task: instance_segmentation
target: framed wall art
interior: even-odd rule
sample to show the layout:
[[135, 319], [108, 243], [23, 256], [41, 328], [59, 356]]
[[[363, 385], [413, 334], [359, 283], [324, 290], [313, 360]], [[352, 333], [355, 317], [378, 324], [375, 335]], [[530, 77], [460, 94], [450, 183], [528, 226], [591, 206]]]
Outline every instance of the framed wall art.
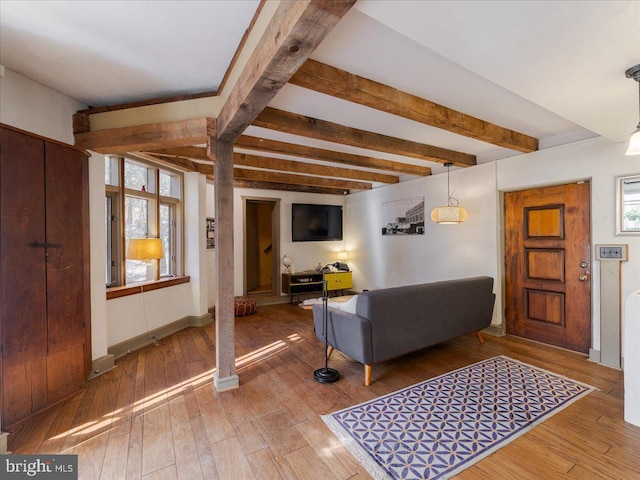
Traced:
[[207, 217], [206, 222], [206, 244], [207, 248], [215, 248], [215, 219]]

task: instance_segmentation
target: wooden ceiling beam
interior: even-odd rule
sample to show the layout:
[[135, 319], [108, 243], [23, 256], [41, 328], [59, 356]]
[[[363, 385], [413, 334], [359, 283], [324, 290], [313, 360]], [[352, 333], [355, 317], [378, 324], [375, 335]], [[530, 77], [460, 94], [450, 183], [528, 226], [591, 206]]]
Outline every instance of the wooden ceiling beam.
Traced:
[[502, 147], [528, 153], [538, 150], [538, 139], [488, 122], [388, 86], [350, 73], [314, 60], [308, 59], [290, 79], [289, 83], [358, 104], [452, 132]]
[[281, 154], [342, 164], [402, 174], [425, 176], [431, 175], [431, 169], [427, 167], [364, 156], [329, 150], [256, 137], [243, 135], [236, 140], [234, 146], [243, 149]]
[[207, 147], [191, 146], [187, 146], [185, 147], [176, 147], [172, 148], [162, 149], [155, 150], [149, 153], [156, 155], [162, 155], [179, 157], [197, 160], [208, 161], [212, 161], [207, 155]]
[[75, 142], [76, 146], [104, 154], [122, 154], [127, 152], [155, 150], [166, 148], [187, 146], [197, 144], [207, 143], [210, 136], [215, 136], [216, 126], [216, 119], [208, 118], [193, 119], [173, 122], [166, 122], [94, 131], [75, 134]]
[[386, 183], [391, 184], [399, 182], [399, 178], [395, 176], [373, 172], [307, 163], [301, 162], [247, 154], [235, 152], [234, 155], [234, 165], [260, 168], [270, 170], [276, 170], [306, 174], [319, 175], [326, 177], [343, 178], [366, 181]]
[[[235, 152], [234, 157], [234, 165], [252, 167], [270, 170], [276, 170], [329, 177], [340, 178], [392, 184], [399, 182], [399, 177], [380, 173], [322, 165], [241, 153]], [[158, 158], [163, 157], [193, 163], [183, 157], [209, 161], [206, 154], [206, 147], [180, 147], [175, 149], [167, 149], [160, 151], [148, 152]]]
[[[371, 183], [320, 177], [310, 175], [292, 174], [262, 170], [258, 170], [242, 168], [234, 168], [234, 180], [243, 180], [265, 182], [323, 187], [345, 190], [368, 190], [372, 188]], [[213, 164], [197, 164], [198, 168], [198, 172], [207, 175], [214, 175]]]
[[371, 183], [347, 180], [333, 179], [308, 175], [290, 174], [279, 172], [238, 168], [234, 168], [234, 179], [252, 180], [294, 184], [347, 189], [352, 190], [370, 190], [372, 187]]
[[303, 0], [282, 2], [277, 8], [263, 35], [242, 70], [218, 116], [218, 139], [224, 142], [233, 142], [268, 104], [275, 95], [288, 81], [326, 36], [353, 5], [356, 0]]
[[353, 128], [298, 114], [267, 107], [254, 120], [253, 125], [260, 127], [292, 134], [351, 146], [414, 158], [427, 161], [444, 163], [451, 162], [454, 166], [467, 167], [476, 165], [476, 156], [454, 151]]
[[[325, 187], [321, 187], [305, 185], [285, 184], [281, 183], [257, 181], [245, 180], [234, 180], [234, 187], [239, 188], [262, 189], [270, 190], [289, 191], [308, 193], [340, 195], [345, 195], [350, 192], [346, 189], [340, 189]], [[207, 175], [207, 179], [212, 181], [214, 176]]]
[[134, 156], [162, 164], [186, 172], [199, 172], [198, 168], [199, 164], [185, 158], [155, 155], [150, 152], [133, 152]]

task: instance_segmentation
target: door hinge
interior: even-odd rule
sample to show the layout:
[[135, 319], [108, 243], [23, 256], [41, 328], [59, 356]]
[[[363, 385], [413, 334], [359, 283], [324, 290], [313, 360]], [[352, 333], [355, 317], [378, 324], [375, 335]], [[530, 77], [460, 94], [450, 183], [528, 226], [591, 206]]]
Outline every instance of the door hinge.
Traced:
[[3, 345], [0, 344], [0, 353], [3, 353]]
[[111, 221], [114, 222], [118, 220], [116, 219], [118, 219], [116, 215], [112, 215], [110, 218]]

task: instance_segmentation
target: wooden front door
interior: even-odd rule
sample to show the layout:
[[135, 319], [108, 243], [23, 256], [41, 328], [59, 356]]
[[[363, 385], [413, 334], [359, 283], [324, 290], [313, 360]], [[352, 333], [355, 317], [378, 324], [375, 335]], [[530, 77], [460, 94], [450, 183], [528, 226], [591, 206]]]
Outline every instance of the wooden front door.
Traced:
[[507, 333], [580, 352], [587, 353], [591, 344], [591, 319], [590, 196], [590, 183], [580, 183], [505, 193], [506, 328]]

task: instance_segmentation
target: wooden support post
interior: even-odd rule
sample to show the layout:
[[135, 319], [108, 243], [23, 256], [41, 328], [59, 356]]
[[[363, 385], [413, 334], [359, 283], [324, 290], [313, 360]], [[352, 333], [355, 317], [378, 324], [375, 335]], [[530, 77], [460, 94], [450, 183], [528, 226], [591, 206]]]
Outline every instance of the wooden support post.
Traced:
[[209, 155], [215, 160], [214, 169], [214, 190], [216, 227], [215, 234], [215, 259], [216, 263], [215, 276], [215, 319], [216, 341], [216, 371], [214, 375], [214, 383], [216, 390], [221, 391], [239, 387], [239, 379], [235, 372], [235, 326], [234, 303], [234, 263], [233, 232], [234, 228], [233, 213], [233, 147], [231, 143], [218, 141], [212, 136], [209, 141]]
[[483, 337], [481, 331], [476, 331], [476, 335], [480, 343], [483, 344], [484, 342]]

